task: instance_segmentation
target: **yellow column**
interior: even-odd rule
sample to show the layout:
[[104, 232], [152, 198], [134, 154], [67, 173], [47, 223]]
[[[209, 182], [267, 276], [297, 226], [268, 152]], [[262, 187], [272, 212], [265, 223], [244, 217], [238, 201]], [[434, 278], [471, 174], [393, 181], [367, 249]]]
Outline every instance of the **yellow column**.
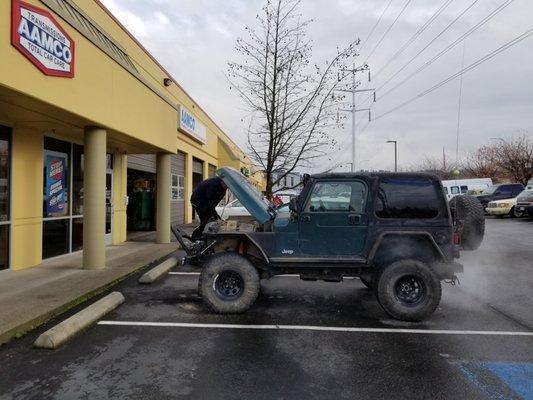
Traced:
[[192, 207], [190, 202], [190, 198], [192, 194], [192, 175], [193, 161], [193, 157], [191, 153], [187, 153], [185, 160], [185, 223], [192, 223]]
[[113, 236], [113, 244], [119, 244], [126, 241], [127, 231], [127, 207], [126, 203], [127, 189], [127, 155], [122, 153], [114, 153], [113, 184], [113, 196], [114, 208], [112, 236]]
[[170, 204], [171, 190], [170, 186], [171, 182], [171, 154], [158, 153], [156, 162], [157, 166], [157, 187], [156, 198], [156, 239], [157, 243], [170, 243]]
[[11, 268], [16, 270], [37, 265], [42, 261], [42, 237], [43, 223], [42, 219], [43, 203], [43, 134], [23, 127], [15, 127], [13, 134], [11, 183], [12, 197], [12, 207]]
[[105, 268], [105, 225], [106, 211], [105, 207], [106, 185], [106, 130], [95, 127], [86, 127], [84, 135], [84, 201], [83, 236], [84, 240], [83, 247], [83, 267], [87, 269], [94, 269]]

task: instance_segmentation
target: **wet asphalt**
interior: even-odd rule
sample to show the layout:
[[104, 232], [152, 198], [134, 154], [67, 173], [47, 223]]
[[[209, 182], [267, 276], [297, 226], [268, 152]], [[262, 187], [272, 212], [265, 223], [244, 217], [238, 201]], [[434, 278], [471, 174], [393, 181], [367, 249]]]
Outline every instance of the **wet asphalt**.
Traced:
[[[135, 276], [114, 287], [125, 295], [127, 302], [103, 319], [112, 321], [208, 324], [212, 326], [131, 326], [95, 325], [56, 351], [33, 349], [31, 345], [39, 334], [75, 311], [70, 312], [22, 338], [0, 348], [0, 399], [7, 399], [387, 399], [533, 399], [533, 336], [519, 336], [520, 332], [533, 332], [533, 219], [488, 219], [486, 240], [478, 251], [462, 254], [465, 270], [459, 286], [444, 285], [441, 305], [430, 319], [422, 323], [407, 323], [390, 319], [380, 307], [373, 294], [354, 278], [340, 283], [304, 282], [295, 277], [278, 277], [262, 282], [261, 295], [253, 308], [243, 315], [222, 316], [211, 313], [197, 295], [197, 276], [183, 273], [191, 270], [181, 267], [154, 285], [140, 286]], [[242, 325], [298, 326], [293, 329], [242, 329]], [[399, 329], [403, 331], [342, 331], [344, 327]], [[458, 331], [452, 334], [403, 332], [404, 329]], [[465, 331], [508, 332], [494, 335], [469, 334]], [[211, 324], [237, 324], [234, 329], [222, 329]], [[330, 331], [309, 330], [316, 326], [336, 328]]]

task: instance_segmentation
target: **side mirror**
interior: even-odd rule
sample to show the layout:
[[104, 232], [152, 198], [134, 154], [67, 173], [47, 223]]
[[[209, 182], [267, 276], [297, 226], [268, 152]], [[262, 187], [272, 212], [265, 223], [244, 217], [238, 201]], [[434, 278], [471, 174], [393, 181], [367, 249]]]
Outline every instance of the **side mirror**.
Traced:
[[290, 211], [294, 213], [298, 213], [298, 197], [294, 197], [290, 199], [289, 206]]

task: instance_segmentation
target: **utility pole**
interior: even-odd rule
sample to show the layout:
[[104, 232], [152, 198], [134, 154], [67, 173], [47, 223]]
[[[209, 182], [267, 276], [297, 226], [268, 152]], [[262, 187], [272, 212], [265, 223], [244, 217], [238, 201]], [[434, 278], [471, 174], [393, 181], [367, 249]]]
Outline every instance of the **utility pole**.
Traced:
[[[340, 71], [344, 73], [346, 72], [352, 74], [352, 85], [351, 89], [339, 89], [338, 91], [351, 93], [352, 97], [352, 102], [351, 109], [344, 109], [339, 111], [351, 113], [352, 133], [352, 153], [351, 172], [355, 172], [356, 160], [356, 120], [355, 116], [356, 112], [368, 111], [369, 122], [371, 118], [370, 108], [360, 109], [356, 109], [355, 98], [355, 93], [363, 92], [374, 91], [374, 103], [376, 99], [375, 89], [365, 89], [357, 90], [358, 84], [356, 83], [355, 74], [358, 72], [364, 71], [369, 69], [368, 65], [365, 64], [356, 68], [354, 64], [353, 69], [343, 69]], [[370, 73], [369, 75], [369, 82], [370, 80]]]

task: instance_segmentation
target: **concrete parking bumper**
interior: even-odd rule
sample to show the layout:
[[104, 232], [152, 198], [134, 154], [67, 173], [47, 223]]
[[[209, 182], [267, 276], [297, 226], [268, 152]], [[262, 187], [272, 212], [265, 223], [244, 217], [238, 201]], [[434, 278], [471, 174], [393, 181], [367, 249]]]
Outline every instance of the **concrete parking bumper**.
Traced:
[[144, 274], [139, 278], [139, 283], [148, 284], [155, 282], [155, 281], [168, 273], [171, 269], [177, 265], [180, 261], [178, 257], [171, 257], [166, 260]]
[[124, 296], [119, 292], [113, 292], [92, 304], [84, 309], [40, 335], [34, 343], [34, 347], [48, 349], [56, 349], [70, 339], [88, 327], [96, 322], [102, 317], [114, 309], [125, 301]]

